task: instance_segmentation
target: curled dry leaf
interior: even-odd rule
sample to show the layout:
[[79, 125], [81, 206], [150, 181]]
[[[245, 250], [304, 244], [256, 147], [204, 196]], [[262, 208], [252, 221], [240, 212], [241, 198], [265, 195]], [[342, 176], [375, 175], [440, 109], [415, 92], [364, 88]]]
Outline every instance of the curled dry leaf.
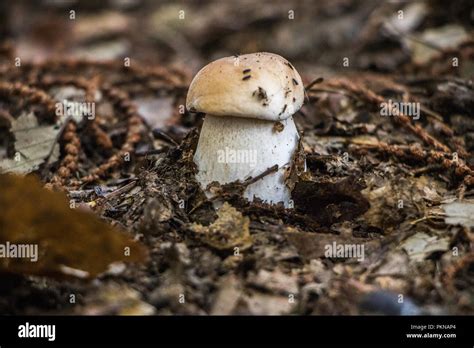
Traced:
[[406, 251], [411, 260], [415, 261], [422, 261], [431, 254], [439, 251], [443, 252], [449, 249], [449, 238], [440, 238], [436, 236], [431, 236], [423, 232], [419, 232], [405, 240], [400, 246]]
[[108, 225], [89, 213], [75, 209], [70, 209], [70, 203], [63, 193], [46, 190], [35, 177], [22, 177], [9, 174], [0, 176], [0, 185], [2, 192], [0, 199], [0, 245], [5, 252], [8, 245], [8, 249], [24, 245], [32, 246], [30, 250], [37, 250], [37, 259], [34, 263], [34, 258], [0, 257], [0, 272], [18, 273], [22, 274], [51, 276], [60, 278], [69, 277], [92, 278], [105, 271], [110, 264], [117, 261], [132, 262], [146, 261], [147, 250], [139, 243], [120, 231]]
[[[440, 49], [445, 49], [457, 47], [461, 43], [469, 38], [469, 36], [462, 26], [455, 25], [445, 25], [447, 26], [439, 27], [434, 29], [430, 28], [422, 33], [417, 35], [413, 38], [405, 39], [405, 42], [409, 48], [413, 53], [413, 60], [418, 63], [425, 63], [429, 61], [438, 54]], [[436, 46], [436, 48], [428, 46], [430, 45]]]
[[169, 97], [155, 98], [148, 97], [144, 98], [135, 98], [134, 101], [137, 105], [139, 114], [143, 117], [145, 121], [152, 129], [161, 128], [172, 122], [170, 121], [173, 114], [173, 98]]
[[[370, 225], [385, 230], [391, 229], [402, 221], [409, 219], [415, 219], [427, 214], [429, 206], [439, 203], [442, 198], [441, 194], [445, 192], [444, 186], [426, 176], [414, 177], [404, 177], [398, 176], [394, 179], [388, 180], [386, 179], [375, 185], [370, 184], [363, 192], [370, 202], [370, 208], [364, 215], [364, 219]], [[408, 216], [409, 212], [412, 216]]]
[[32, 113], [22, 113], [19, 117], [11, 122], [11, 131], [15, 138], [14, 148], [16, 152], [14, 158], [10, 158], [0, 159], [0, 173], [12, 172], [22, 174], [29, 173], [37, 169], [45, 160], [49, 155], [51, 160], [56, 160], [59, 155], [59, 147], [55, 146], [57, 143], [57, 137], [61, 127], [54, 125], [40, 125], [36, 116]]
[[297, 148], [292, 157], [291, 164], [285, 174], [285, 183], [287, 187], [291, 190], [293, 190], [296, 184], [301, 180], [311, 180], [311, 174], [306, 169], [306, 159], [305, 152], [303, 146], [302, 140], [300, 137]]
[[470, 201], [466, 201], [462, 202], [457, 201], [442, 205], [446, 215], [445, 219], [445, 223], [454, 225], [458, 224], [464, 226], [467, 228], [474, 228], [474, 202]]
[[[78, 102], [84, 100], [85, 96], [85, 92], [81, 89], [70, 86], [55, 88], [51, 91], [53, 99], [58, 101], [63, 109], [63, 115], [53, 124], [45, 124], [40, 121], [34, 112], [23, 111], [17, 118], [13, 119], [9, 122], [9, 131], [14, 139], [14, 144], [11, 144], [15, 155], [11, 158], [0, 158], [0, 173], [10, 173], [25, 174], [30, 173], [38, 169], [44, 163], [51, 163], [57, 161], [60, 155], [59, 138], [63, 131], [63, 128], [69, 119], [78, 124], [87, 117], [89, 117], [87, 110], [75, 110], [69, 103]], [[56, 105], [56, 113], [60, 106]]]
[[210, 226], [204, 226], [195, 223], [190, 226], [190, 229], [198, 235], [203, 242], [214, 248], [221, 250], [226, 250], [238, 247], [241, 251], [251, 247], [252, 241], [249, 231], [249, 218], [244, 216], [236, 209], [226, 202], [224, 204], [217, 213], [218, 217]]

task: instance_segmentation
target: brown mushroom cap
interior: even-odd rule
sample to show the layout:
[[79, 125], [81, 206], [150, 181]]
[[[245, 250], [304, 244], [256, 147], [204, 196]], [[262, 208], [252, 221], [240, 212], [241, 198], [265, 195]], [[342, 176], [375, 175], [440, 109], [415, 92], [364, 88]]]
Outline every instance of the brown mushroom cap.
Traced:
[[232, 116], [248, 118], [253, 118], [272, 121], [283, 120], [289, 117], [301, 108], [304, 100], [304, 87], [300, 76], [294, 67], [284, 58], [275, 54], [263, 52], [222, 58], [209, 64], [200, 70], [194, 78], [189, 88], [186, 103], [188, 110], [210, 114], [217, 116]]

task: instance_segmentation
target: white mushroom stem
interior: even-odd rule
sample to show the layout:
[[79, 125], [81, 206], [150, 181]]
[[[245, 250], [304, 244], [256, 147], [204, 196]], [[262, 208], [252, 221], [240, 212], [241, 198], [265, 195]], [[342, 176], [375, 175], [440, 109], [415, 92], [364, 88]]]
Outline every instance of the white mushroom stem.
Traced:
[[196, 176], [204, 191], [211, 182], [216, 181], [222, 184], [233, 182], [238, 180], [242, 182], [249, 177], [255, 177], [274, 165], [278, 165], [278, 171], [268, 174], [256, 182], [248, 186], [243, 196], [252, 202], [255, 196], [268, 203], [284, 202], [285, 207], [289, 207], [290, 193], [284, 181], [285, 170], [291, 165], [292, 156], [297, 147], [299, 136], [292, 117], [279, 121], [283, 126], [282, 131], [277, 131], [273, 121], [228, 116], [227, 117], [209, 115], [205, 116], [194, 160], [200, 170]]

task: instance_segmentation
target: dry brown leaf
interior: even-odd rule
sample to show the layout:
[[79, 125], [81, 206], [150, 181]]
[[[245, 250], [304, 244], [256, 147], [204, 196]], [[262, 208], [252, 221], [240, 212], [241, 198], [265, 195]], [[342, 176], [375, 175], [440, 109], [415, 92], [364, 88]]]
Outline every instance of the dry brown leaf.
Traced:
[[50, 191], [43, 188], [40, 182], [34, 176], [22, 177], [8, 174], [0, 176], [0, 186], [2, 190], [0, 198], [0, 246], [13, 248], [20, 245], [31, 245], [31, 254], [34, 253], [34, 246], [37, 246], [37, 261], [33, 263], [32, 258], [4, 257], [0, 258], [0, 271], [25, 274], [62, 277], [69, 276], [84, 278], [92, 278], [105, 271], [110, 264], [115, 261], [136, 262], [145, 261], [148, 251], [139, 243], [120, 231], [101, 221], [95, 216], [78, 209], [70, 209], [70, 203], [63, 193]]
[[203, 242], [214, 248], [221, 250], [226, 250], [238, 247], [241, 251], [251, 247], [252, 241], [249, 231], [249, 218], [244, 216], [236, 209], [226, 202], [224, 204], [217, 213], [218, 217], [210, 226], [203, 226], [199, 224], [192, 224], [189, 228], [201, 238]]
[[60, 130], [59, 125], [40, 125], [36, 116], [32, 113], [24, 113], [17, 119], [12, 121], [11, 130], [15, 137], [15, 148], [16, 154], [13, 159], [8, 158], [0, 160], [0, 173], [5, 173], [9, 172], [23, 174], [29, 173], [37, 169], [50, 154], [53, 161], [57, 159], [59, 154], [59, 148], [57, 145], [57, 136]]
[[448, 224], [456, 225], [457, 224], [464, 226], [467, 228], [474, 228], [474, 202], [466, 200], [467, 201], [457, 201], [442, 205], [446, 215], [445, 222]]
[[443, 252], [449, 249], [449, 238], [440, 238], [437, 236], [432, 236], [422, 232], [419, 232], [414, 235], [403, 241], [403, 243], [399, 246], [406, 251], [411, 260], [416, 262], [420, 262], [430, 255], [435, 252]]

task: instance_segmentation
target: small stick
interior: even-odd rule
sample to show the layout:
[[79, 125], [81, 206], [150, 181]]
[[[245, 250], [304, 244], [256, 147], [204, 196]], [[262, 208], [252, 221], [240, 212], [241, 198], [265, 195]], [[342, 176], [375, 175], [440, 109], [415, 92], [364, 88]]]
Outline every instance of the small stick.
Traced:
[[307, 91], [311, 89], [314, 85], [318, 84], [324, 81], [324, 78], [320, 77], [317, 78], [312, 81], [307, 85], [305, 86], [305, 90], [307, 90]]
[[263, 172], [255, 177], [246, 179], [242, 184], [246, 187], [256, 182], [266, 176], [272, 173], [277, 171], [279, 167], [277, 164], [276, 164], [271, 167], [267, 169]]
[[167, 141], [170, 143], [171, 143], [177, 147], [179, 146], [179, 144], [167, 134], [164, 132], [158, 129], [154, 129], [153, 132], [161, 136]]
[[[258, 175], [252, 178], [252, 177], [245, 180], [242, 184], [243, 187], [246, 187], [256, 182], [266, 176], [272, 173], [277, 171], [279, 167], [276, 163], [275, 165], [265, 170], [265, 171]], [[195, 210], [202, 206], [205, 202], [210, 201], [214, 201], [218, 198], [222, 196], [222, 195], [223, 194], [219, 193], [209, 198], [206, 200], [204, 200], [200, 202], [188, 212], [188, 214], [192, 214]]]

